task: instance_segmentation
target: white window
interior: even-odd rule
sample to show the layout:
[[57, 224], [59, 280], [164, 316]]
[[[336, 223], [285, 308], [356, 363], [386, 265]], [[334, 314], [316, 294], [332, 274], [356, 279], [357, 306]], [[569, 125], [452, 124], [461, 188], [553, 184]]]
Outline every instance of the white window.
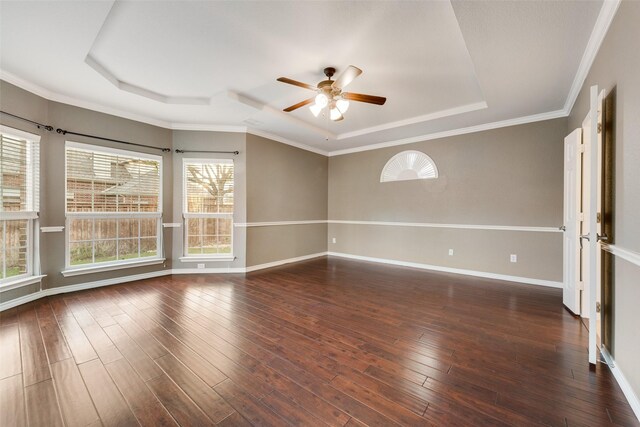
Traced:
[[1, 243], [0, 264], [0, 286], [20, 279], [35, 275], [34, 268], [34, 260], [37, 254], [34, 253], [34, 236], [39, 207], [39, 136], [6, 127], [0, 125], [0, 239]]
[[234, 195], [234, 165], [232, 160], [184, 159], [183, 164], [183, 209], [185, 225], [185, 242], [184, 253], [185, 257], [229, 258], [233, 257], [232, 235], [233, 227]]
[[135, 261], [152, 260], [161, 257], [162, 175], [162, 158], [158, 156], [75, 143], [66, 142], [66, 213], [67, 269], [106, 265], [131, 263]]
[[411, 180], [426, 179], [433, 179], [438, 177], [438, 170], [433, 160], [427, 155], [419, 151], [411, 150], [407, 150], [399, 153], [393, 156], [385, 165], [381, 173], [380, 182], [387, 182]]

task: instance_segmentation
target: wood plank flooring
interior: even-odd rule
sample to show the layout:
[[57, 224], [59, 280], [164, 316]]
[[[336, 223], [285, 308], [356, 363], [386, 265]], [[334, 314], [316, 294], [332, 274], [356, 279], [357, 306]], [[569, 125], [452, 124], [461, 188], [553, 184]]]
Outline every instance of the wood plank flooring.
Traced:
[[134, 426], [207, 425], [238, 426], [261, 425], [360, 426], [525, 426], [529, 425], [580, 426], [639, 425], [607, 366], [590, 369], [587, 360], [588, 334], [583, 325], [562, 308], [561, 290], [322, 257], [315, 260], [242, 275], [190, 275], [165, 277], [50, 297], [0, 313], [0, 426]]

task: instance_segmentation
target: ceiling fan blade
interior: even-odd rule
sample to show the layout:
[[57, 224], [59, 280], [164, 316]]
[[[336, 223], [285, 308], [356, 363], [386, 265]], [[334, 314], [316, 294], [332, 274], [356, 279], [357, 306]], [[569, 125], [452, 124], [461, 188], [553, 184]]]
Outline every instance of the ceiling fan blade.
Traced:
[[341, 75], [336, 79], [332, 85], [332, 87], [337, 88], [343, 89], [362, 73], [362, 70], [354, 66], [350, 65], [347, 69], [343, 71]]
[[346, 93], [342, 93], [343, 98], [349, 100], [353, 101], [369, 103], [379, 105], [384, 105], [386, 101], [385, 97], [376, 96], [363, 94], [354, 93], [350, 93], [344, 92]]
[[281, 77], [277, 79], [277, 81], [293, 85], [311, 90], [316, 91], [318, 90], [315, 86], [284, 77]]
[[290, 112], [309, 104], [313, 103], [315, 100], [315, 98], [309, 98], [309, 99], [302, 101], [287, 108], [282, 111], [286, 112]]

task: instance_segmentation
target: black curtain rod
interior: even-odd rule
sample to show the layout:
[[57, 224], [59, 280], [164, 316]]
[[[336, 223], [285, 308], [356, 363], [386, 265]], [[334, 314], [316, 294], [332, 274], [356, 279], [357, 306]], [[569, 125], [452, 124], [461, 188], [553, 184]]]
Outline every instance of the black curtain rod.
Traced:
[[171, 152], [171, 148], [164, 148], [141, 144], [120, 140], [108, 138], [92, 135], [74, 132], [65, 130], [59, 128], [55, 130], [58, 134], [67, 135], [67, 134], [85, 137], [102, 140], [124, 144], [129, 145], [148, 148], [153, 149], [160, 150], [163, 152]]
[[220, 151], [200, 150], [186, 150], [176, 149], [175, 152], [180, 154], [187, 153], [208, 153], [227, 154], [231, 154], [238, 155], [240, 151]]
[[38, 129], [43, 128], [48, 131], [53, 131], [54, 128], [52, 126], [43, 124], [35, 121], [18, 116], [4, 111], [0, 111], [0, 114], [3, 114], [23, 121], [28, 122], [36, 126]]

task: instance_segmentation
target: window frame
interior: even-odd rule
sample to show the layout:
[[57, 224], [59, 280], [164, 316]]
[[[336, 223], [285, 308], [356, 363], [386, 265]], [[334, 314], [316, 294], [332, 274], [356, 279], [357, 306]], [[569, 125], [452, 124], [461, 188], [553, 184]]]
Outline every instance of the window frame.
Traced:
[[[182, 200], [181, 204], [182, 208], [183, 242], [183, 256], [179, 258], [181, 262], [210, 261], [227, 261], [235, 259], [234, 247], [235, 235], [234, 219], [236, 204], [236, 189], [235, 185], [236, 181], [236, 172], [234, 159], [228, 158], [182, 158]], [[225, 163], [233, 165], [233, 209], [231, 213], [189, 213], [187, 203], [187, 186], [188, 182], [186, 169], [188, 164], [217, 164], [219, 163]], [[231, 230], [230, 253], [226, 254], [189, 254], [188, 249], [189, 239], [188, 224], [188, 220], [195, 218], [217, 218], [230, 219], [231, 223]]]
[[[163, 198], [163, 156], [102, 146], [71, 141], [65, 141], [65, 175], [64, 186], [65, 210], [65, 270], [61, 273], [65, 276], [72, 276], [77, 274], [106, 271], [113, 269], [157, 264], [165, 261], [162, 236]], [[158, 161], [159, 179], [158, 212], [68, 212], [67, 170], [67, 152], [68, 148], [113, 155], [120, 155], [145, 160]], [[140, 257], [130, 259], [88, 263], [75, 265], [71, 265], [70, 224], [71, 220], [78, 219], [90, 219], [94, 220], [105, 219], [116, 220], [117, 225], [119, 219], [148, 219], [151, 218], [156, 219], [156, 256]], [[140, 242], [141, 236], [139, 227], [137, 236], [138, 242], [138, 250], [140, 253]], [[116, 248], [119, 237], [118, 229], [116, 224]], [[95, 260], [95, 247], [92, 251]]]
[[[27, 205], [33, 210], [17, 211], [0, 211], [0, 233], [4, 233], [1, 241], [6, 242], [6, 221], [27, 220], [26, 233], [26, 257], [25, 273], [13, 276], [0, 278], [0, 289], [5, 290], [14, 289], [16, 285], [31, 284], [41, 279], [38, 262], [39, 254], [39, 246], [36, 239], [39, 222], [40, 177], [39, 158], [35, 159], [35, 154], [28, 144], [40, 144], [41, 136], [6, 126], [0, 124], [0, 135], [5, 135], [13, 139], [24, 140], [27, 144], [27, 166], [25, 182], [27, 193]], [[3, 250], [3, 257], [0, 261], [3, 277], [6, 269], [6, 244]], [[40, 152], [38, 147], [37, 152], [38, 157]]]

